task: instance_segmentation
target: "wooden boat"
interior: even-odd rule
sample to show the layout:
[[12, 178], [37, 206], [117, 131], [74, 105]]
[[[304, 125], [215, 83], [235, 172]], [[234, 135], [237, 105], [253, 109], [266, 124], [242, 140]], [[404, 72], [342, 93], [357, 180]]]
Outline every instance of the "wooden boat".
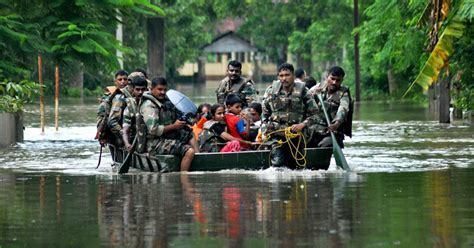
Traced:
[[[247, 151], [223, 153], [199, 153], [195, 155], [189, 171], [215, 171], [229, 169], [235, 169], [258, 170], [270, 167], [270, 150], [258, 150], [256, 151]], [[131, 162], [130, 167], [149, 172], [168, 172], [179, 171], [180, 167], [180, 158], [173, 155], [159, 155], [151, 156], [147, 153], [140, 154], [134, 153], [129, 161]], [[305, 169], [315, 170], [320, 169], [327, 170], [329, 166], [333, 150], [332, 148], [307, 148]], [[114, 163], [122, 163], [127, 154], [124, 150], [110, 147], [116, 151], [111, 152], [115, 155]]]

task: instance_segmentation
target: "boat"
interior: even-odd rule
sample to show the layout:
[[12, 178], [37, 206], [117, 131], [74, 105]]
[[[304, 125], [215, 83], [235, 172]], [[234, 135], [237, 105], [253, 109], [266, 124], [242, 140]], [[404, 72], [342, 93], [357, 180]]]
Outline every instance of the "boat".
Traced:
[[[246, 151], [223, 153], [197, 153], [194, 157], [189, 171], [215, 171], [231, 169], [258, 170], [265, 169], [270, 167], [270, 150], [254, 150], [250, 151]], [[125, 165], [144, 171], [165, 173], [166, 172], [175, 172], [180, 170], [180, 158], [173, 155], [155, 155], [151, 156], [147, 153], [135, 153], [131, 154], [131, 159], [128, 159], [129, 165]], [[327, 170], [329, 166], [333, 151], [333, 148], [306, 148], [306, 166], [302, 169], [319, 170], [317, 169]], [[121, 166], [128, 154], [126, 151], [119, 148], [109, 147], [114, 150], [111, 154], [115, 154], [114, 163]]]

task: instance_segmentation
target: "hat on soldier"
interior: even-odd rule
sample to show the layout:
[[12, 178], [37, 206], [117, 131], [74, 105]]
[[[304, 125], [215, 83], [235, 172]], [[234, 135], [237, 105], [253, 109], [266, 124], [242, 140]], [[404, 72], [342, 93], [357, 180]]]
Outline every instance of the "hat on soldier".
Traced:
[[132, 72], [128, 77], [129, 81], [132, 81], [134, 78], [139, 77], [145, 77], [143, 73], [141, 72]]

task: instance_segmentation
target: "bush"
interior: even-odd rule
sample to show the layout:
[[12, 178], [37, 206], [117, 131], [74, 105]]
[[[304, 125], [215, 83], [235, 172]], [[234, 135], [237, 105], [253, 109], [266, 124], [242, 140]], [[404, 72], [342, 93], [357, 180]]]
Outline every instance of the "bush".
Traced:
[[5, 79], [0, 82], [0, 112], [6, 112], [11, 113], [22, 112], [26, 103], [30, 102], [33, 96], [39, 92], [40, 85], [35, 82], [24, 80], [17, 82], [13, 82], [9, 80]]

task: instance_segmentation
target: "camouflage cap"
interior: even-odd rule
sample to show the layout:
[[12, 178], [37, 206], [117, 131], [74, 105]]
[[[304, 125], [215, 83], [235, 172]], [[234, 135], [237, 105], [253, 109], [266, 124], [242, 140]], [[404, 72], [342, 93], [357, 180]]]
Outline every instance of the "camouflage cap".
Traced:
[[143, 73], [141, 72], [131, 72], [133, 73], [129, 74], [128, 78], [130, 81], [137, 77], [145, 77]]

